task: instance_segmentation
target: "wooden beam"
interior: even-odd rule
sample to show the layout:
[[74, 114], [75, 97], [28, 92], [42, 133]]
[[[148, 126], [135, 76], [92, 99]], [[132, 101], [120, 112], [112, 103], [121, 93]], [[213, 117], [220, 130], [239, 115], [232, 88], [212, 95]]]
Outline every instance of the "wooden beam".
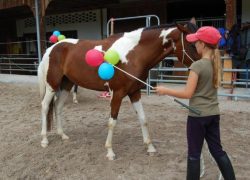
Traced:
[[26, 5], [30, 6], [31, 4], [34, 5], [34, 0], [0, 0], [0, 10], [3, 9], [13, 8], [18, 6], [22, 6]]
[[231, 28], [236, 22], [236, 0], [225, 0], [226, 6], [226, 27], [227, 29], [231, 29]]

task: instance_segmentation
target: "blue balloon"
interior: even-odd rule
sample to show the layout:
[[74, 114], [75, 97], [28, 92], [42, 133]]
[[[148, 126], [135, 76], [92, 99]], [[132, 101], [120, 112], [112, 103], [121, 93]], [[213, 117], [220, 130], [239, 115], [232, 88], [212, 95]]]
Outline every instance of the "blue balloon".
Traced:
[[108, 63], [105, 62], [103, 63], [99, 66], [98, 73], [99, 77], [104, 80], [110, 80], [114, 75], [114, 69], [113, 65], [112, 65]]
[[56, 31], [53, 32], [53, 36], [54, 35], [58, 37], [58, 36], [62, 34], [60, 32], [56, 30]]

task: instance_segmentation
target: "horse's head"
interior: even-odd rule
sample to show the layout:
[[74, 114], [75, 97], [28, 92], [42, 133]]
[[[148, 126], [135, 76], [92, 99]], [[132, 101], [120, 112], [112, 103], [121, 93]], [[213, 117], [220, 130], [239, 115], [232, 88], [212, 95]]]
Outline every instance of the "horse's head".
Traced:
[[196, 32], [198, 28], [197, 27], [197, 26], [191, 23], [189, 23], [185, 25], [177, 24], [176, 25], [177, 28], [171, 32], [171, 40], [172, 38], [174, 48], [173, 53], [178, 59], [181, 63], [188, 67], [193, 63], [191, 62], [198, 60], [200, 57], [197, 52], [195, 47], [193, 43], [191, 43], [187, 42], [186, 37], [187, 34]]

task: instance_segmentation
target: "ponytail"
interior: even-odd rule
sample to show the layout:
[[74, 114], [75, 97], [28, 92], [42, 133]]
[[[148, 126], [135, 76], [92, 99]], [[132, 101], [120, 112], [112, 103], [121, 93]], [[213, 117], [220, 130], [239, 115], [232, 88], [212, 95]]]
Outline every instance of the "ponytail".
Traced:
[[213, 55], [212, 61], [213, 67], [213, 84], [215, 88], [219, 88], [219, 87], [221, 83], [221, 57], [220, 52], [218, 48], [214, 49], [213, 50], [214, 54]]

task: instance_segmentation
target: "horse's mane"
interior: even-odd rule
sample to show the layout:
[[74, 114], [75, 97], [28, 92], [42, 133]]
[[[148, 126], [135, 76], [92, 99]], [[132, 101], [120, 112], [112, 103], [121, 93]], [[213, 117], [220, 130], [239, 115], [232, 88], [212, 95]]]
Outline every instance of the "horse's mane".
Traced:
[[156, 25], [148, 27], [145, 27], [144, 30], [149, 30], [161, 28], [168, 28], [176, 26], [176, 24], [172, 23], [170, 24], [166, 24]]
[[[144, 27], [145, 28], [142, 30], [149, 30], [163, 28], [168, 28], [176, 26], [177, 25], [173, 23], [171, 24], [166, 24], [156, 25], [148, 27]], [[124, 33], [126, 33], [126, 32], [122, 32], [120, 33], [116, 33], [109, 36], [110, 38], [114, 38], [122, 36]], [[143, 28], [143, 27], [142, 27], [129, 31], [128, 32], [131, 32], [138, 29]]]
[[195, 24], [190, 22], [189, 21], [186, 25], [188, 29], [191, 33], [195, 33], [198, 29], [198, 26]]
[[125, 33], [123, 32], [119, 32], [121, 33], [116, 33], [109, 36], [107, 37], [109, 38], [113, 38], [120, 37]]

